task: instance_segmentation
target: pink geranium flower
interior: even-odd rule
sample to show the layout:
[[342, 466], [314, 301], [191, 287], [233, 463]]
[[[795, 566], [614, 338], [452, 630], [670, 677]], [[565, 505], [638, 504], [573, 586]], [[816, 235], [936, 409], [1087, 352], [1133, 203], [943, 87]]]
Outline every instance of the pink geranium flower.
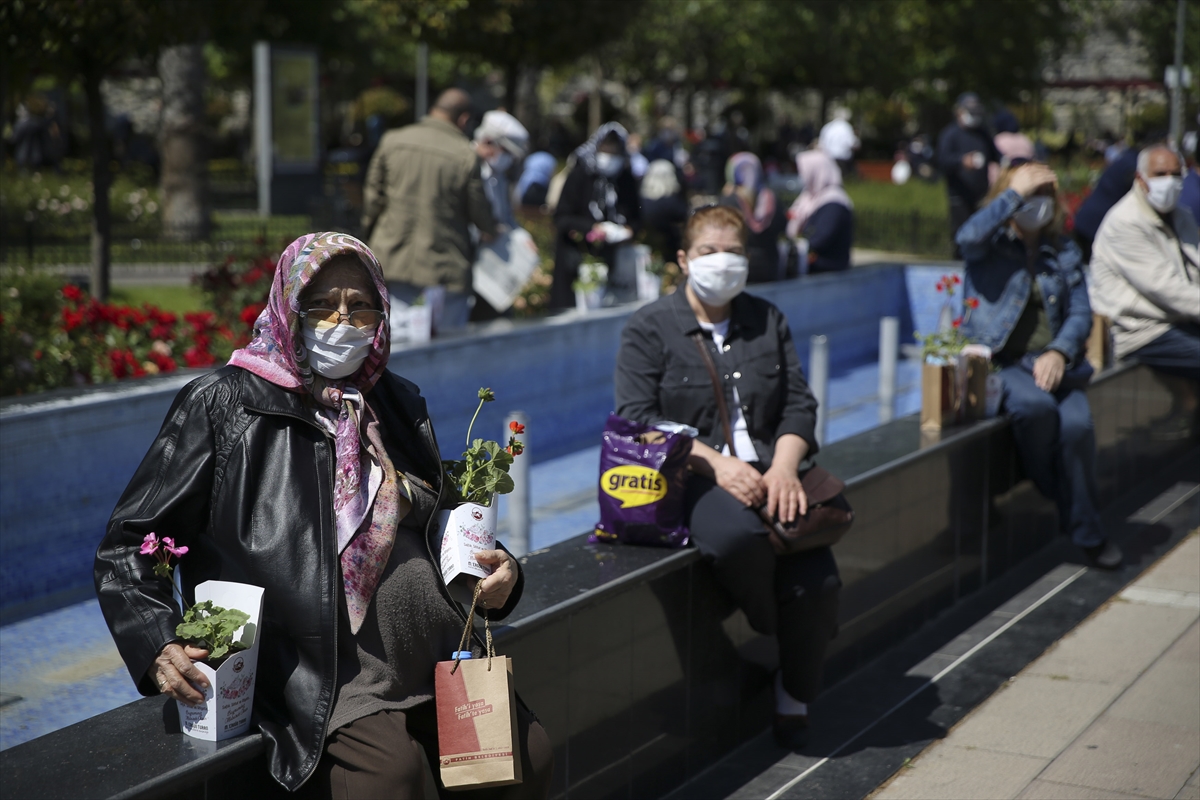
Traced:
[[154, 531], [146, 535], [141, 546], [140, 551], [141, 555], [153, 555], [157, 549], [159, 544], [159, 541]]
[[181, 557], [188, 552], [188, 547], [184, 546], [180, 546], [176, 547], [173, 538], [169, 537], [164, 537], [162, 540], [163, 547], [172, 555], [176, 557]]

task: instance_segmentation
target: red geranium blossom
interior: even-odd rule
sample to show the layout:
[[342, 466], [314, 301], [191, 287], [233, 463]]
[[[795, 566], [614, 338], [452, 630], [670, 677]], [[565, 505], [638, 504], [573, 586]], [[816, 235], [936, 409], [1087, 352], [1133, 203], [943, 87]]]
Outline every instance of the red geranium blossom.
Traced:
[[525, 431], [525, 426], [514, 419], [509, 425], [510, 431], [515, 434], [523, 434]]

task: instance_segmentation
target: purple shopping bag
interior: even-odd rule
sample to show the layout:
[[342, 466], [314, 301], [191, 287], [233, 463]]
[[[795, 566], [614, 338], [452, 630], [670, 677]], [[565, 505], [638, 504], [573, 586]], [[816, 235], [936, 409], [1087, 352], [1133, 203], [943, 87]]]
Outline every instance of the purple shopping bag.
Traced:
[[689, 542], [689, 532], [685, 521], [684, 498], [688, 459], [693, 438], [685, 433], [671, 433], [612, 414], [608, 419], [602, 439], [598, 496], [601, 518], [589, 540], [593, 542], [612, 542], [667, 547], [683, 547]]

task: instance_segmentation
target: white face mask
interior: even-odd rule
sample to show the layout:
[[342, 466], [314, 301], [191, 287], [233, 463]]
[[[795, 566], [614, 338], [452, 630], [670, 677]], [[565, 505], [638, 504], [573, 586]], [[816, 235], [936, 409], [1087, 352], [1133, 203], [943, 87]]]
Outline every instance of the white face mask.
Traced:
[[711, 306], [723, 306], [744, 290], [748, 276], [748, 261], [745, 256], [724, 252], [720, 252], [692, 258], [688, 262], [688, 282], [696, 296], [705, 304]]
[[1143, 177], [1147, 185], [1146, 198], [1149, 204], [1157, 211], [1164, 214], [1172, 212], [1176, 207], [1183, 185], [1183, 179], [1176, 175], [1166, 175], [1150, 178]]
[[355, 373], [369, 355], [375, 335], [375, 330], [363, 331], [345, 321], [334, 326], [315, 328], [307, 324], [302, 325], [304, 342], [308, 352], [308, 366], [317, 374], [330, 379], [342, 379]]
[[962, 112], [960, 119], [963, 127], [970, 129], [978, 128], [982, 122], [980, 115], [968, 112]]
[[596, 166], [598, 171], [607, 177], [614, 177], [620, 173], [624, 166], [624, 158], [620, 155], [602, 152], [596, 153]]
[[506, 151], [502, 151], [487, 161], [493, 170], [499, 173], [504, 173], [513, 165], [513, 156]]
[[1055, 202], [1053, 198], [1045, 196], [1035, 196], [1021, 205], [1013, 215], [1012, 219], [1023, 232], [1032, 233], [1039, 231], [1052, 221], [1055, 210]]

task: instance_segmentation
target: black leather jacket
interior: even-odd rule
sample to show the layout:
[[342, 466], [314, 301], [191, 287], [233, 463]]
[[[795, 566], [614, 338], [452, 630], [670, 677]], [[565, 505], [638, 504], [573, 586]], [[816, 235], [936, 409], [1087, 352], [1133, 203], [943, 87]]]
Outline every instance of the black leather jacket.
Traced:
[[[138, 554], [142, 538], [152, 531], [189, 547], [179, 566], [185, 598], [194, 603], [193, 587], [211, 578], [246, 583], [265, 588], [253, 720], [264, 732], [271, 775], [292, 791], [309, 777], [323, 752], [327, 723], [335, 700], [339, 600], [342, 589], [333, 504], [334, 446], [301, 397], [237, 367], [224, 367], [191, 383], [178, 394], [159, 434], [118, 503], [96, 556], [94, 576], [100, 604], [119, 650], [141, 694], [152, 695], [160, 691], [146, 672], [163, 646], [173, 640], [181, 617], [166, 580], [153, 576], [154, 558]], [[424, 459], [423, 472], [438, 476], [439, 506], [444, 493], [439, 451], [424, 401], [415, 385], [386, 371], [367, 397], [390, 438], [413, 436]], [[491, 616], [502, 619], [519, 601], [524, 579], [520, 576], [506, 606]], [[432, 560], [437, 563], [436, 514], [425, 532]], [[444, 596], [466, 620], [466, 614], [441, 585]]]

